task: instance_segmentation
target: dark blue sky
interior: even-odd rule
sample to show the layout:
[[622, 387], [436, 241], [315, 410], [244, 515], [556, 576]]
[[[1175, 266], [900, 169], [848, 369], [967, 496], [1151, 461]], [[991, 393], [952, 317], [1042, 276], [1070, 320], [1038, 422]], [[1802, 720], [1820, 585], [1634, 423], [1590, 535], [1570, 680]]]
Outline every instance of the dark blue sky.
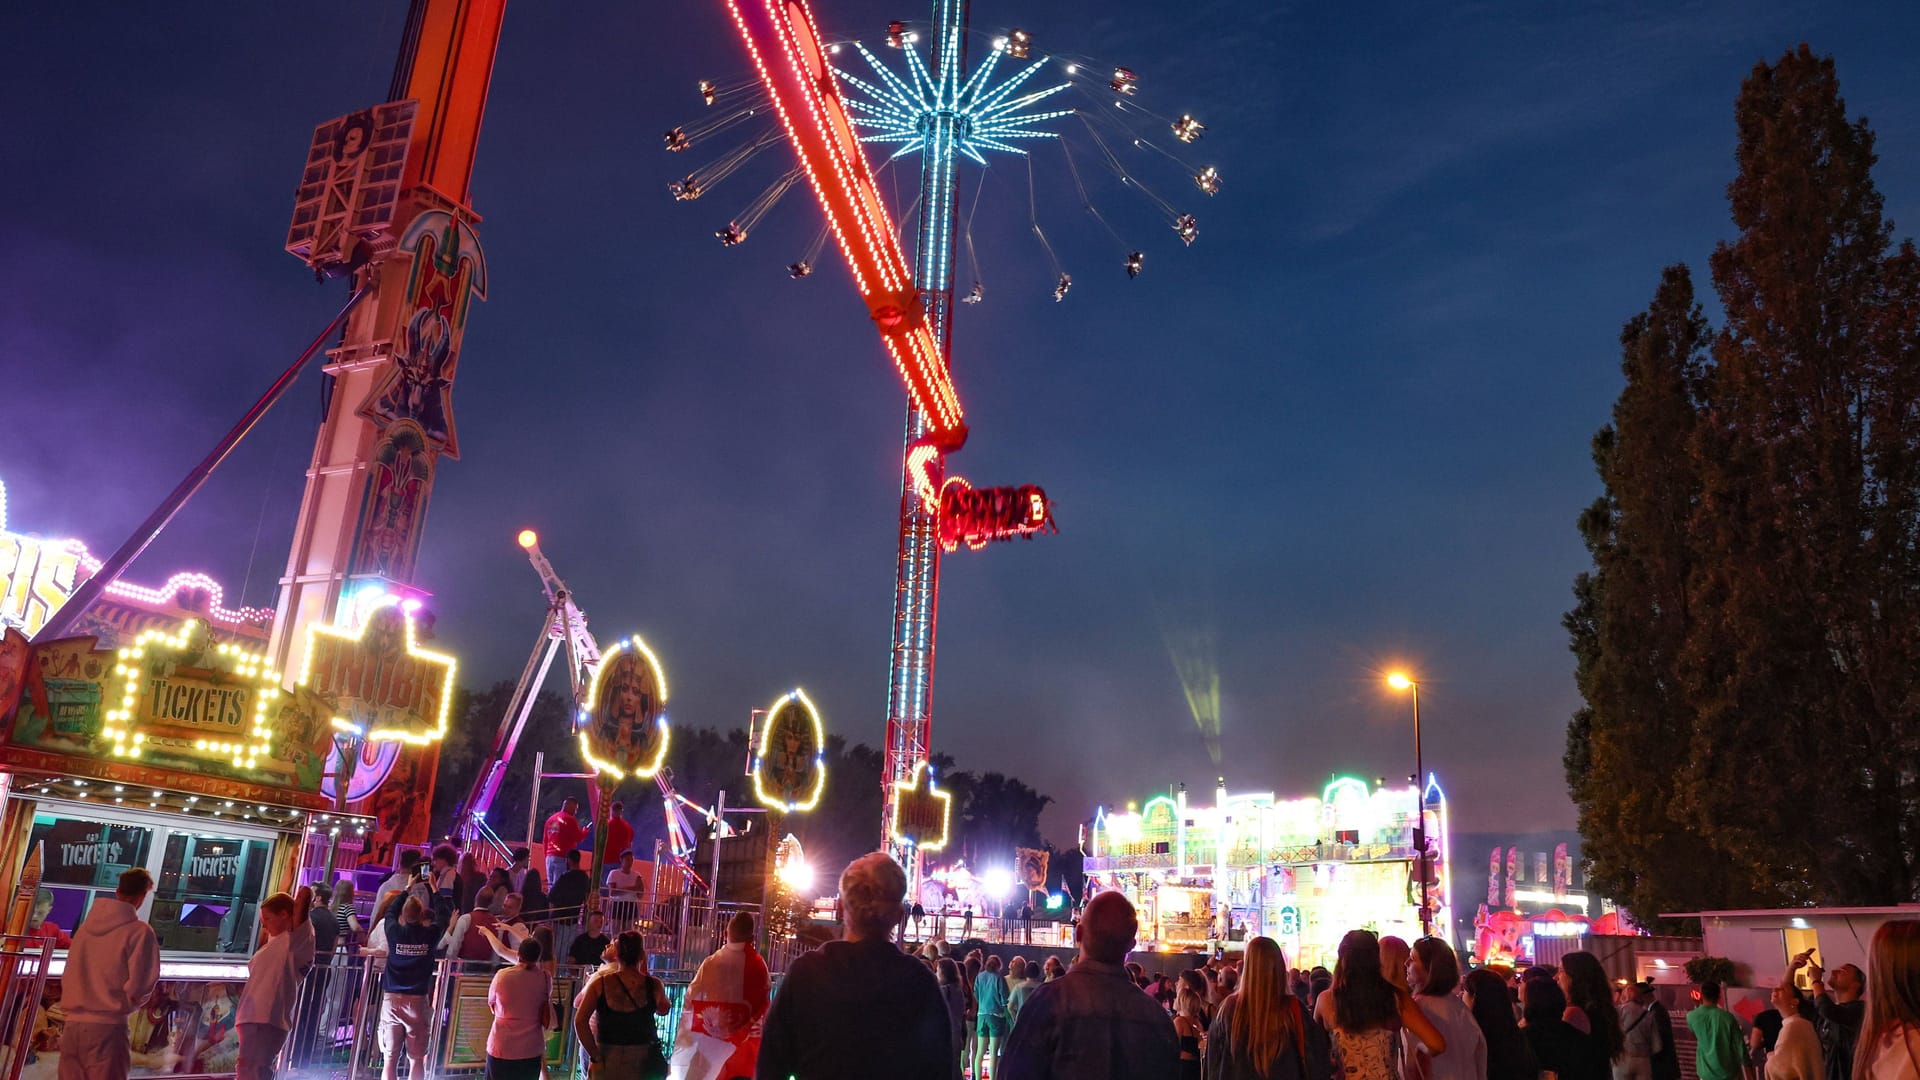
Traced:
[[[1575, 693], [1559, 618], [1584, 557], [1573, 519], [1596, 490], [1586, 448], [1618, 388], [1616, 333], [1673, 260], [1696, 266], [1730, 230], [1722, 191], [1733, 170], [1731, 101], [1751, 64], [1804, 40], [1837, 58], [1847, 102], [1877, 128], [1888, 214], [1903, 227], [1920, 218], [1920, 9], [1911, 4], [1367, 5], [978, 0], [974, 23], [1137, 69], [1156, 108], [1197, 113], [1210, 127], [1195, 156], [1221, 167], [1226, 191], [1208, 203], [1173, 173], [1157, 174], [1202, 220], [1190, 251], [1122, 192], [1095, 196], [1126, 237], [1145, 236], [1148, 272], [1129, 284], [1098, 226], [1041, 208], [1077, 285], [1061, 305], [1012, 186], [989, 182], [977, 232], [988, 302], [959, 313], [954, 362], [975, 436], [954, 467], [980, 483], [1042, 482], [1057, 500], [1062, 535], [950, 558], [944, 581], [934, 743], [969, 767], [1011, 770], [1061, 801], [1047, 822], [1058, 840], [1097, 803], [1214, 779], [1163, 637], [1209, 631], [1220, 676], [1226, 773], [1235, 788], [1315, 789], [1331, 770], [1386, 776], [1411, 770], [1406, 703], [1379, 690], [1378, 671], [1402, 658], [1423, 672], [1428, 764], [1450, 785], [1457, 827], [1515, 831], [1571, 824], [1558, 757]], [[606, 638], [641, 631], [665, 659], [679, 722], [730, 726], [795, 682], [806, 686], [835, 733], [882, 741], [902, 393], [838, 264], [797, 285], [783, 275], [818, 220], [798, 191], [745, 247], [723, 251], [710, 234], [760, 186], [744, 179], [689, 207], [664, 189], [689, 163], [659, 151], [659, 132], [700, 113], [692, 82], [746, 72], [717, 0], [693, 3], [517, 3], [509, 8], [474, 185], [493, 291], [471, 318], [455, 401], [464, 458], [442, 469], [429, 520], [421, 584], [436, 593], [440, 637], [472, 685], [517, 675], [543, 602], [512, 534], [532, 524]], [[341, 303], [279, 248], [311, 126], [384, 95], [405, 3], [361, 1], [312, 6], [206, 3], [155, 8], [22, 2], [0, 14], [0, 347], [10, 432], [0, 459], [15, 526], [113, 547]], [[311, 446], [318, 385], [310, 376], [130, 576], [141, 581], [200, 565], [270, 606]], [[888, 18], [924, 18], [923, 4], [817, 0], [828, 32], [873, 37]], [[1068, 176], [1042, 164], [1042, 197], [1069, 206]]]

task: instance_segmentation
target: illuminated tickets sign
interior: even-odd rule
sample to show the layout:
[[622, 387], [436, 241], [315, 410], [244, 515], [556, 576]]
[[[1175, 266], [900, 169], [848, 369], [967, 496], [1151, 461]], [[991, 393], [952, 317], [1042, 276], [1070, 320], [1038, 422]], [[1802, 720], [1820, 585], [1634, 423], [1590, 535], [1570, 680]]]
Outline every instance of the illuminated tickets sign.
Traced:
[[158, 752], [173, 756], [226, 762], [237, 768], [253, 769], [273, 750], [268, 708], [280, 694], [277, 675], [267, 668], [265, 658], [229, 643], [214, 643], [202, 622], [190, 619], [175, 632], [148, 631], [119, 651], [114, 673], [123, 679], [120, 701], [109, 700], [100, 732], [112, 756], [139, 759]]
[[948, 841], [952, 795], [937, 788], [927, 762], [923, 760], [916, 765], [910, 779], [895, 783], [894, 818], [888, 834], [894, 843], [914, 845], [923, 852], [939, 851]]
[[395, 740], [421, 745], [439, 741], [446, 732], [456, 662], [450, 657], [418, 646], [414, 617], [395, 596], [381, 598], [357, 628], [311, 624], [308, 629], [308, 645], [297, 685], [327, 705], [331, 727], [376, 741]]
[[583, 757], [594, 769], [613, 780], [652, 777], [663, 764], [669, 740], [669, 728], [665, 711], [667, 684], [656, 656], [637, 635], [618, 641], [603, 656], [591, 682], [585, 703], [580, 709], [576, 726]]
[[826, 776], [824, 761], [824, 728], [816, 709], [801, 689], [795, 689], [774, 702], [768, 711], [761, 738], [753, 756], [752, 774], [757, 798], [768, 808], [792, 813], [811, 810], [819, 802]]

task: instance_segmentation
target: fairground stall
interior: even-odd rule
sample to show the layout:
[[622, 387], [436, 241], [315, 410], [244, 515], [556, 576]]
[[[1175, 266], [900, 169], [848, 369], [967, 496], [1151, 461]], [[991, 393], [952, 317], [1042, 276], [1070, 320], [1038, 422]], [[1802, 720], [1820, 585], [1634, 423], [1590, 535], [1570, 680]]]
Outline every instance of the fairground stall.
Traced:
[[162, 956], [160, 993], [129, 1025], [136, 1076], [231, 1074], [238, 1050], [235, 1008], [258, 937], [259, 903], [274, 891], [292, 886], [303, 863], [315, 879], [332, 863], [350, 861], [373, 821], [343, 810], [322, 779], [345, 766], [347, 786], [367, 741], [436, 739], [443, 726], [452, 662], [416, 645], [412, 614], [397, 601], [355, 603], [350, 627], [314, 626], [295, 679], [272, 669], [261, 654], [266, 613], [226, 609], [217, 585], [202, 575], [177, 575], [163, 590], [119, 585], [89, 611], [80, 635], [30, 643], [27, 638], [90, 572], [90, 557], [77, 544], [0, 531], [0, 581], [7, 625], [0, 639], [0, 894], [14, 899], [29, 932], [52, 939], [57, 949], [32, 1027], [23, 1077], [53, 1077], [58, 1067], [65, 946], [95, 900], [111, 894], [124, 870], [144, 867], [156, 883], [140, 914], [156, 931]]
[[1444, 935], [1451, 924], [1446, 797], [1430, 774], [1421, 800], [1413, 787], [1378, 787], [1352, 777], [1333, 779], [1319, 796], [1281, 800], [1271, 792], [1230, 794], [1222, 783], [1211, 806], [1192, 805], [1184, 788], [1122, 809], [1100, 808], [1082, 838], [1089, 892], [1115, 889], [1127, 895], [1139, 912], [1141, 949], [1165, 951], [1242, 948], [1246, 938], [1265, 935], [1279, 942], [1295, 965], [1332, 964], [1340, 937], [1350, 929], [1363, 928], [1412, 940], [1421, 935], [1419, 858], [1415, 840], [1416, 803], [1424, 803], [1428, 874], [1425, 892], [1433, 932]]

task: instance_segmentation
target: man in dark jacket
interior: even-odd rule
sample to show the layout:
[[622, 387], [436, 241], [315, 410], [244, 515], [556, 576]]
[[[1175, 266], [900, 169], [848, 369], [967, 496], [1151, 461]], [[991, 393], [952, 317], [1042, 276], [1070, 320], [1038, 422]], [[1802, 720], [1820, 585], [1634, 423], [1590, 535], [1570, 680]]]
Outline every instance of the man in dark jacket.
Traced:
[[1081, 917], [1078, 932], [1080, 955], [1066, 975], [1035, 990], [1023, 1005], [1008, 1039], [996, 1080], [1175, 1080], [1179, 1074], [1179, 1042], [1170, 1018], [1151, 996], [1141, 993], [1122, 966], [1137, 936], [1136, 909], [1120, 892], [1104, 892], [1090, 900]]
[[794, 959], [764, 1020], [764, 1034], [754, 1075], [762, 1080], [951, 1080], [956, 1062], [946, 1009], [935, 978], [925, 965], [898, 950], [889, 939], [905, 910], [905, 872], [883, 852], [873, 852], [852, 862], [841, 875], [838, 891], [845, 937]]
[[1824, 968], [1811, 962], [1810, 954], [1804, 953], [1795, 957], [1795, 968], [1805, 964], [1810, 978], [1823, 1060], [1828, 1080], [1851, 1080], [1854, 1054], [1865, 1016], [1864, 977], [1859, 968], [1847, 963], [1833, 971], [1828, 981]]
[[429, 912], [438, 912], [438, 904], [430, 908], [419, 896], [401, 893], [390, 896], [384, 913], [388, 955], [383, 979], [379, 1039], [384, 1058], [383, 1077], [394, 1077], [398, 1053], [403, 1047], [411, 1063], [412, 1076], [425, 1077], [430, 1033], [430, 996], [433, 988], [436, 948], [446, 928], [444, 923], [436, 922]]

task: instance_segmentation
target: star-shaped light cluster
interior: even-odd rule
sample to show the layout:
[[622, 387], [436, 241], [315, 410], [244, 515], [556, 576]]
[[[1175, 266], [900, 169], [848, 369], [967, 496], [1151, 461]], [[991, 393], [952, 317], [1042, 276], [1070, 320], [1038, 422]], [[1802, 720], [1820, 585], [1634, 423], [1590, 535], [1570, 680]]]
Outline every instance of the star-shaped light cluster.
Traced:
[[965, 78], [959, 66], [959, 31], [955, 31], [949, 47], [940, 50], [940, 69], [937, 78], [917, 49], [905, 48], [910, 83], [889, 69], [863, 43], [852, 43], [880, 80], [881, 86], [836, 67], [839, 77], [859, 94], [845, 96], [862, 142], [899, 145], [892, 158], [929, 150], [942, 158], [956, 151], [984, 165], [983, 150], [1027, 154], [1012, 140], [1058, 138], [1059, 134], [1036, 126], [1074, 113], [1072, 109], [1029, 111], [1032, 107], [1070, 88], [1069, 82], [1022, 94], [1015, 93], [1045, 67], [1050, 58], [1036, 60], [996, 84], [993, 77], [1001, 59], [1009, 52], [1005, 42], [996, 43], [989, 57]]

